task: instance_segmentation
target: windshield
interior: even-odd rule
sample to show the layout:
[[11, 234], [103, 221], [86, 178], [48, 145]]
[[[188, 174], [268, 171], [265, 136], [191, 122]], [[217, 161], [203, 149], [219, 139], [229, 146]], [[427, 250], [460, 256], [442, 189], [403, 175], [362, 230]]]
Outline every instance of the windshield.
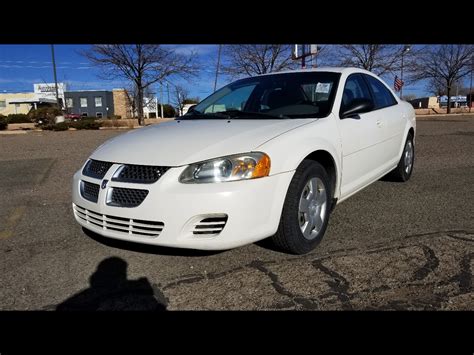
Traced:
[[224, 87], [202, 101], [180, 119], [225, 119], [236, 118], [259, 119], [316, 118], [326, 117], [331, 111], [340, 75], [339, 73], [325, 72], [299, 72], [267, 75], [238, 80]]

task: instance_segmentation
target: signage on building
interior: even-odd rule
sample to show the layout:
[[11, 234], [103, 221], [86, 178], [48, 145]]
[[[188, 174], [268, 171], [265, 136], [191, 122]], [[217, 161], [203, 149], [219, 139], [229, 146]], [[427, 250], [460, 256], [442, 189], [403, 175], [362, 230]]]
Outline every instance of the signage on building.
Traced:
[[[39, 98], [46, 98], [55, 99], [56, 97], [56, 93], [55, 84], [53, 83], [42, 83], [40, 84], [34, 84], [34, 92], [37, 96]], [[66, 90], [66, 85], [63, 83], [58, 83], [58, 96], [64, 100], [64, 93]]]
[[[467, 96], [451, 96], [451, 102], [466, 102], [467, 100]], [[440, 102], [443, 103], [447, 103], [448, 99], [449, 98], [445, 95], [440, 97]]]

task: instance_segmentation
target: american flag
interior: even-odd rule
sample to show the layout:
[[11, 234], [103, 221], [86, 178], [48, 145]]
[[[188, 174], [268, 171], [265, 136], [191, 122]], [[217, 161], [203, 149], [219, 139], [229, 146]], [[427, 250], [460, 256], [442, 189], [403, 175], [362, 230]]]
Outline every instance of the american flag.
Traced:
[[394, 85], [395, 92], [396, 91], [400, 91], [402, 87], [404, 84], [404, 82], [397, 76], [395, 76]]

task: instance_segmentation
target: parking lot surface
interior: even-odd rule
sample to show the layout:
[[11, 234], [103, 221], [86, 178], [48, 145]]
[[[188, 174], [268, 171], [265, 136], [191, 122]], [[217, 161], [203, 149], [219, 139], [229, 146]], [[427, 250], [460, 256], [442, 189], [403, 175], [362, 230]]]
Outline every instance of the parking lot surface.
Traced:
[[474, 120], [465, 118], [455, 121], [418, 121], [417, 126], [415, 167], [411, 180], [405, 184], [380, 180], [338, 206], [331, 217], [325, 237], [316, 250], [306, 256], [293, 256], [277, 251], [266, 241], [223, 252], [207, 252], [146, 246], [116, 241], [84, 233], [73, 217], [71, 207], [71, 177], [81, 166], [93, 150], [106, 140], [124, 132], [112, 130], [55, 132], [30, 132], [24, 135], [0, 135], [0, 310], [119, 310], [132, 309], [155, 310], [375, 310], [474, 310], [473, 274], [474, 266]]

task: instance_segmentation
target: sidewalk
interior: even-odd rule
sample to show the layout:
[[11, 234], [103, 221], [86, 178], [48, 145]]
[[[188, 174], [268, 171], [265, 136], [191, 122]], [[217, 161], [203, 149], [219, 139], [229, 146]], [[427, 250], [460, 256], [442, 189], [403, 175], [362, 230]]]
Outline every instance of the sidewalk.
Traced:
[[420, 115], [416, 115], [416, 119], [422, 121], [451, 121], [455, 122], [458, 121], [462, 121], [467, 122], [465, 121], [473, 120], [474, 122], [474, 111], [471, 113], [464, 113], [442, 114], [438, 114]]

